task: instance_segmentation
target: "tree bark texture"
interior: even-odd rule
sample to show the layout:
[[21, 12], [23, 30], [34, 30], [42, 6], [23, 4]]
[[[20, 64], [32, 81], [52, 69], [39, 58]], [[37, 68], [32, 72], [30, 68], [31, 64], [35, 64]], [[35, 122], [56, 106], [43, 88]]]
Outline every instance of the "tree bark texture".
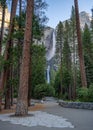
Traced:
[[20, 73], [20, 82], [18, 95], [18, 99], [16, 109], [15, 115], [18, 116], [24, 116], [28, 114], [28, 90], [29, 80], [29, 76], [30, 60], [30, 46], [31, 40], [32, 24], [33, 8], [33, 0], [27, 0], [27, 4], [26, 19], [25, 33], [24, 36], [24, 43], [23, 48], [22, 61]]

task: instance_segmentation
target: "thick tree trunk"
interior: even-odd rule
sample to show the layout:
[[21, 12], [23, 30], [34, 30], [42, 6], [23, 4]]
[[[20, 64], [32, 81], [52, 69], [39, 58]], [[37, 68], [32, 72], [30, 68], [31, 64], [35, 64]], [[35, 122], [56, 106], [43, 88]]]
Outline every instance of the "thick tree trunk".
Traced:
[[18, 99], [16, 109], [15, 115], [18, 116], [24, 116], [28, 114], [28, 91], [29, 79], [29, 75], [30, 59], [30, 46], [31, 40], [32, 24], [33, 8], [33, 0], [27, 0], [27, 5], [26, 20], [26, 24], [24, 38], [23, 53], [21, 68], [20, 73], [20, 83], [18, 95]]
[[[20, 76], [20, 65], [22, 60], [22, 56], [21, 52], [22, 48], [22, 42], [21, 38], [18, 38], [18, 43], [17, 44], [18, 50], [19, 54], [18, 52], [19, 56], [18, 62], [17, 66], [18, 64], [17, 69], [17, 75], [19, 80]], [[19, 32], [22, 32], [22, 25], [21, 27], [22, 23], [22, 0], [19, 0], [19, 24], [18, 22], [19, 26], [18, 24], [19, 30], [18, 28]], [[18, 85], [19, 87], [19, 83], [18, 81]]]
[[[0, 56], [2, 51], [2, 40], [3, 40], [3, 34], [4, 34], [4, 23], [5, 23], [5, 6], [6, 6], [5, 3], [2, 8], [2, 23], [1, 23], [1, 32], [0, 32]], [[6, 3], [6, 2], [5, 2]]]
[[[10, 82], [10, 81], [12, 78], [12, 64], [9, 64], [8, 69], [7, 67], [8, 74], [7, 72], [6, 86], [5, 100], [5, 109], [10, 109], [12, 100], [14, 100], [10, 97], [12, 96], [12, 91], [11, 90], [12, 86]], [[11, 63], [12, 61], [12, 55], [11, 51], [13, 48], [13, 42], [10, 38], [10, 42], [9, 53], [8, 51], [9, 55], [8, 58], [10, 61]], [[14, 31], [14, 27], [13, 25], [12, 32], [13, 34]]]
[[[12, 5], [11, 12], [10, 23], [8, 35], [8, 39], [6, 45], [5, 51], [4, 60], [7, 61], [9, 57], [9, 53], [10, 41], [13, 28], [13, 24], [15, 23], [13, 23], [15, 15], [16, 15], [16, 9], [18, 0], [12, 0]], [[5, 82], [7, 78], [7, 67], [4, 67], [4, 68], [1, 74], [0, 85], [0, 93], [3, 94]], [[0, 100], [1, 98], [2, 100], [2, 95], [0, 95]], [[0, 101], [0, 108], [1, 106], [1, 100]]]
[[11, 105], [11, 88], [9, 82], [10, 73], [10, 69], [9, 68], [8, 73], [6, 85], [5, 100], [5, 109], [10, 109]]
[[74, 0], [75, 7], [76, 17], [76, 27], [77, 31], [78, 45], [78, 52], [79, 56], [80, 66], [81, 77], [82, 87], [87, 87], [86, 75], [85, 70], [84, 59], [82, 46], [82, 42], [81, 35], [80, 26], [79, 13], [78, 4], [78, 0]]

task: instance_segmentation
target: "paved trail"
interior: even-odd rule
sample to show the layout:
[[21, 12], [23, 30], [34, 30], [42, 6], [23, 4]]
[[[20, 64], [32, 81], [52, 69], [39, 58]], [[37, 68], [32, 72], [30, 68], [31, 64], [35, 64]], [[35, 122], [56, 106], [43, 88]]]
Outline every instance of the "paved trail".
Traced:
[[75, 127], [76, 128], [51, 128], [36, 126], [38, 127], [24, 127], [20, 125], [14, 125], [8, 122], [4, 122], [0, 121], [0, 130], [11, 130], [9, 129], [14, 130], [93, 130], [93, 110], [88, 110], [76, 109], [64, 108], [60, 107], [57, 103], [49, 102], [50, 103], [46, 103], [45, 106], [46, 106], [44, 110], [41, 111], [47, 112], [54, 115], [62, 116], [64, 118], [68, 119], [68, 121], [72, 123]]

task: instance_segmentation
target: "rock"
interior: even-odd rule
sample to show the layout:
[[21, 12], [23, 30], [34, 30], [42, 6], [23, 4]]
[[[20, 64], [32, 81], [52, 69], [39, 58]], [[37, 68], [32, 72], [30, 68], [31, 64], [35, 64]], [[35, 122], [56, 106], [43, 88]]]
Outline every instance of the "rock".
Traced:
[[86, 102], [88, 103], [84, 102], [67, 102], [60, 100], [59, 101], [59, 105], [66, 108], [73, 108], [82, 109], [86, 109], [93, 110], [93, 103]]

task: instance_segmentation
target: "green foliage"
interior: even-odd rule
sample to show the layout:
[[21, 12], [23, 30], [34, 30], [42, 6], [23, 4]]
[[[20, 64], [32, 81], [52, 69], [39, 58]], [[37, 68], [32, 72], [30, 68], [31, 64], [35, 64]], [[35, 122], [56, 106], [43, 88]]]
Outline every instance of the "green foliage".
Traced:
[[45, 47], [42, 45], [33, 45], [32, 48], [32, 54], [31, 59], [32, 57], [31, 62], [32, 62], [31, 67], [32, 72], [31, 77], [31, 83], [32, 89], [31, 87], [32, 91], [32, 95], [33, 97], [33, 92], [36, 85], [41, 84], [45, 84], [46, 79], [45, 78], [45, 74], [46, 64], [45, 51]]
[[56, 42], [56, 57], [55, 55], [56, 59], [57, 65], [60, 64], [58, 65], [62, 64], [60, 63], [62, 60], [62, 54], [63, 40], [63, 26], [62, 22], [59, 22], [57, 31]]
[[55, 78], [54, 83], [55, 92], [56, 96], [59, 96], [60, 92], [60, 73], [59, 70], [56, 74]]
[[0, 0], [0, 6], [5, 7], [3, 6], [7, 6], [6, 5], [7, 0]]
[[93, 102], [93, 83], [89, 86], [88, 93], [88, 97], [90, 102]]
[[65, 67], [67, 66], [63, 66], [62, 73], [63, 77], [62, 75], [62, 80], [64, 88], [68, 88], [71, 82], [71, 74], [70, 70], [67, 70], [69, 69]]
[[48, 84], [40, 84], [36, 85], [36, 86], [34, 90], [34, 94], [35, 98], [40, 99], [46, 96], [54, 96], [55, 95], [55, 91], [53, 87]]
[[78, 99], [83, 102], [88, 102], [88, 88], [80, 88], [78, 91], [77, 96], [78, 94]]
[[[70, 30], [69, 26], [70, 28], [68, 21], [66, 21], [65, 24], [65, 26], [63, 26], [62, 22], [59, 22], [57, 31], [56, 44], [56, 58], [58, 62], [57, 61], [58, 65], [59, 67], [60, 65], [59, 71], [56, 76], [55, 78], [54, 87], [55, 85], [56, 95], [63, 97], [64, 96], [64, 97], [68, 97], [70, 96], [65, 96], [65, 95], [69, 95], [68, 91], [69, 87], [71, 84], [71, 78], [72, 74], [71, 69], [71, 54], [69, 42], [70, 40], [69, 41], [70, 37]], [[61, 95], [60, 90], [61, 92], [61, 86], [62, 88], [63, 93]]]
[[86, 74], [88, 86], [89, 87], [92, 82], [93, 84], [93, 60], [92, 62], [93, 58], [93, 43], [91, 41], [91, 34], [87, 24], [85, 24], [85, 26], [83, 36], [83, 44], [84, 56], [85, 64]]
[[79, 101], [86, 102], [93, 102], [93, 84], [91, 84], [89, 88], [82, 88], [78, 89], [77, 94]]
[[68, 98], [68, 93], [66, 91], [62, 96], [61, 98], [64, 100], [67, 100]]
[[13, 93], [14, 91], [13, 95], [14, 93], [14, 98], [17, 98], [18, 96], [18, 87], [19, 79], [16, 75], [15, 77], [9, 80], [9, 83], [12, 87], [13, 85]]

